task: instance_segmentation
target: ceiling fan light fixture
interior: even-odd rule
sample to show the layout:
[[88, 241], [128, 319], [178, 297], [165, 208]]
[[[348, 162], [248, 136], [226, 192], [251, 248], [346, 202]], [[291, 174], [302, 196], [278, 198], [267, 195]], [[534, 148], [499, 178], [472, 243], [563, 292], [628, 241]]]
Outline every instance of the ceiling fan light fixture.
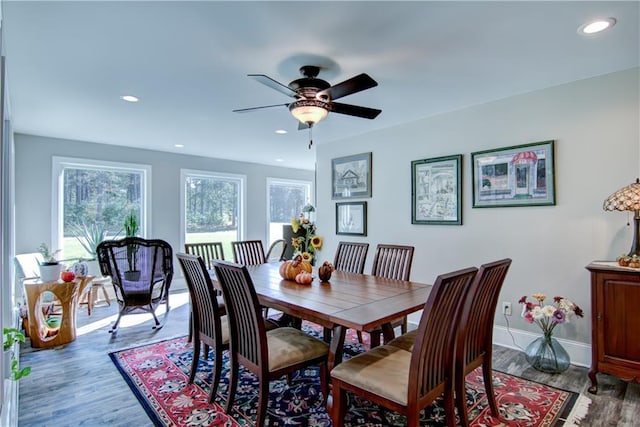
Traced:
[[296, 119], [302, 123], [309, 124], [315, 124], [324, 119], [328, 114], [328, 110], [324, 102], [317, 100], [302, 99], [294, 102], [289, 105], [290, 112]]

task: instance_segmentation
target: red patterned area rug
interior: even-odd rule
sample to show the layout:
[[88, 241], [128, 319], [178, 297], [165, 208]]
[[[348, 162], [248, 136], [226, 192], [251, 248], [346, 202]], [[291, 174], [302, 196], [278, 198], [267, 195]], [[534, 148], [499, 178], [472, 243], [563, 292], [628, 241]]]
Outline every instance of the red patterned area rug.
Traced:
[[[252, 374], [240, 367], [240, 377], [233, 414], [227, 415], [224, 411], [228, 387], [227, 357], [225, 352], [221, 381], [214, 404], [208, 404], [212, 359], [200, 361], [194, 384], [187, 384], [192, 358], [192, 346], [185, 337], [182, 337], [110, 353], [111, 358], [156, 426], [250, 426], [254, 423], [257, 404], [257, 381]], [[562, 390], [503, 373], [494, 370], [495, 390], [500, 411], [510, 426], [562, 426], [577, 425], [587, 412], [589, 399], [576, 393]], [[331, 421], [324, 407], [319, 385], [317, 367], [295, 373], [289, 386], [284, 379], [271, 382], [268, 415], [268, 426], [331, 426]], [[364, 399], [350, 395], [347, 426], [402, 426], [406, 424], [404, 417], [390, 410], [384, 410]], [[491, 415], [485, 396], [481, 371], [477, 370], [467, 377], [467, 398], [471, 425], [477, 427], [505, 425]], [[439, 399], [422, 413], [421, 426], [444, 426], [444, 412]], [[345, 348], [345, 359], [365, 350], [353, 333], [348, 333]], [[318, 336], [321, 331], [305, 323], [303, 329]]]

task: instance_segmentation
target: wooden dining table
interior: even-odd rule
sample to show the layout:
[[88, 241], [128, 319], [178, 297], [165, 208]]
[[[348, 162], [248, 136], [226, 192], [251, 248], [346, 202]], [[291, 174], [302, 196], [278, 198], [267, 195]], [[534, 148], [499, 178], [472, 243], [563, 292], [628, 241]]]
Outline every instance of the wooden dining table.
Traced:
[[423, 308], [431, 289], [431, 285], [417, 282], [389, 279], [369, 275], [352, 273], [335, 270], [327, 283], [321, 283], [317, 277], [317, 267], [313, 270], [314, 279], [311, 285], [298, 284], [294, 281], [282, 279], [279, 273], [280, 263], [267, 263], [247, 267], [253, 281], [259, 300], [262, 305], [311, 322], [332, 330], [328, 363], [329, 370], [341, 362], [346, 330], [350, 328], [360, 332], [381, 327], [386, 342], [395, 336], [390, 321], [419, 310]]

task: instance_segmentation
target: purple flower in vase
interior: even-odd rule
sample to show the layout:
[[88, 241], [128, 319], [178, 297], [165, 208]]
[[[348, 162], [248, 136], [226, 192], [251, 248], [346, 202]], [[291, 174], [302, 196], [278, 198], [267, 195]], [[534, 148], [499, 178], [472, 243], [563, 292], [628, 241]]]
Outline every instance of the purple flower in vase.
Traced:
[[552, 322], [559, 324], [564, 323], [566, 319], [566, 315], [564, 311], [560, 309], [556, 309], [558, 310], [555, 310], [552, 316]]

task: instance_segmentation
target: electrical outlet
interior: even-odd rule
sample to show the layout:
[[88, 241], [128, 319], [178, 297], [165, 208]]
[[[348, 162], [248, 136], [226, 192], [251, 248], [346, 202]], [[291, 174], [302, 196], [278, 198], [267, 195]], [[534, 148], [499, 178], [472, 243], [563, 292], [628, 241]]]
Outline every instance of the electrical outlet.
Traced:
[[506, 301], [502, 303], [502, 313], [507, 316], [511, 316], [512, 314], [512, 309], [511, 302], [508, 302]]

